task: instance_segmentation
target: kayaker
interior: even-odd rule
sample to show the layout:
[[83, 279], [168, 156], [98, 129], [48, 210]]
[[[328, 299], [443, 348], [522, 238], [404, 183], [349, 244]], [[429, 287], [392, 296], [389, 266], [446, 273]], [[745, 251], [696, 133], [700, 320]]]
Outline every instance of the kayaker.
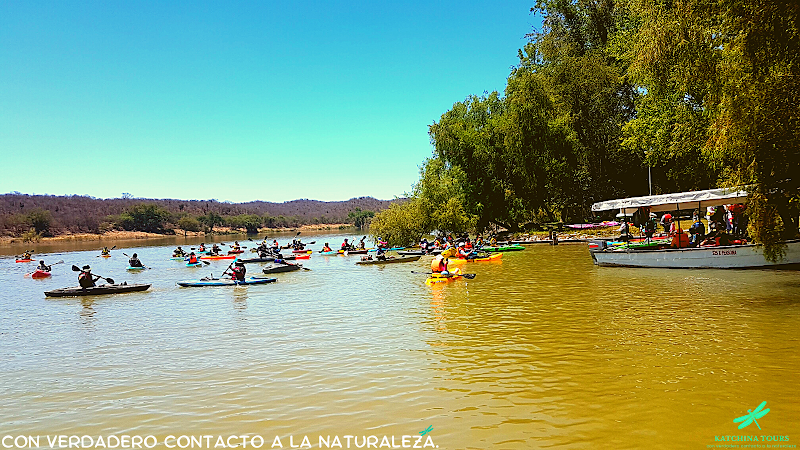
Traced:
[[101, 255], [109, 255], [110, 253], [110, 251], [106, 245], [101, 251]]
[[97, 276], [91, 275], [91, 269], [89, 265], [85, 265], [82, 269], [80, 274], [78, 275], [78, 279], [79, 285], [83, 288], [95, 287], [95, 281], [101, 277]]
[[233, 244], [232, 248], [234, 251], [238, 251], [240, 250], [240, 246], [238, 242], [239, 241], [235, 241], [234, 246]]
[[341, 245], [341, 249], [342, 251], [346, 251], [351, 249], [351, 245], [348, 243], [348, 239], [345, 238], [343, 244]]
[[386, 260], [386, 254], [385, 256], [386, 251], [384, 247], [382, 246], [378, 246], [376, 252], [376, 259], [379, 260]]
[[492, 236], [490, 240], [490, 245], [493, 246], [497, 246], [497, 241], [496, 236]]
[[448, 263], [448, 259], [444, 257], [441, 254], [434, 257], [431, 263], [431, 271], [434, 273], [439, 273], [443, 275], [449, 275], [448, 269], [447, 267]]
[[[197, 256], [196, 256], [194, 252], [189, 253], [188, 262], [190, 264], [197, 264], [198, 262]], [[135, 253], [134, 256], [136, 256]]]
[[143, 267], [143, 265], [139, 259], [137, 253], [133, 253], [132, 257], [129, 260], [129, 266], [132, 267]]
[[203, 244], [202, 242], [198, 248], [198, 252], [205, 252], [205, 248], [204, 243]]
[[479, 248], [484, 246], [484, 242], [482, 236], [479, 235], [476, 239], [475, 243], [475, 247], [477, 247]]
[[234, 266], [232, 270], [232, 279], [239, 281], [245, 281], [246, 269], [244, 263], [237, 261]]
[[218, 256], [221, 251], [220, 247], [215, 243], [212, 247], [211, 254], [213, 256]]
[[173, 253], [173, 257], [182, 257], [186, 255], [185, 251], [180, 247], [179, 245]]
[[364, 238], [362, 238], [359, 242], [357, 249], [362, 250], [366, 249], [364, 241]]
[[326, 242], [323, 247], [321, 251], [324, 252], [331, 252], [332, 250], [327, 242]]
[[279, 253], [280, 249], [280, 246], [277, 240], [273, 240], [272, 249], [273, 253]]
[[38, 265], [37, 270], [48, 272], [52, 271], [51, 270], [51, 266], [45, 265], [44, 260], [40, 260], [39, 263], [39, 267]]
[[19, 258], [19, 259], [26, 260], [30, 260], [32, 256], [33, 255], [29, 252], [23, 252], [23, 253]]
[[470, 251], [472, 251], [474, 247], [469, 238], [467, 238], [465, 244], [464, 242], [464, 246], [465, 250]]

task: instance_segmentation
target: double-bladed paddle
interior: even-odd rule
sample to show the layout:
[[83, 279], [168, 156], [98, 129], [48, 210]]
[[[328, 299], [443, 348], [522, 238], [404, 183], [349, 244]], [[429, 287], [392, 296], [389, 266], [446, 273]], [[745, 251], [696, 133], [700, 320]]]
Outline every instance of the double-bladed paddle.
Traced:
[[[109, 283], [110, 284], [114, 284], [114, 280], [112, 278], [108, 278], [100, 276], [95, 274], [91, 274], [91, 272], [87, 272], [91, 275], [98, 278], [98, 279], [102, 279]], [[72, 271], [87, 273], [75, 265], [72, 265]]]

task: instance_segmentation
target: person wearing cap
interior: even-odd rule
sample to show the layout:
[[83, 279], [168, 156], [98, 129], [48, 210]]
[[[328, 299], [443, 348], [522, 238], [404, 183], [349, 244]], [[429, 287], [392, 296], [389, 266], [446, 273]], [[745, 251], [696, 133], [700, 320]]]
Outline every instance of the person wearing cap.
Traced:
[[464, 243], [463, 242], [458, 244], [458, 257], [463, 259], [467, 259], [470, 257], [470, 253], [466, 248]]
[[234, 265], [232, 272], [232, 279], [238, 281], [245, 281], [246, 268], [243, 262], [237, 261]]
[[[188, 261], [189, 264], [197, 264], [198, 262], [198, 260], [196, 254], [193, 252], [192, 252], [189, 254]], [[134, 256], [136, 256], [135, 253]]]
[[660, 220], [660, 224], [661, 224], [665, 233], [670, 233], [672, 222], [672, 215], [668, 213], [667, 213], [662, 216]]
[[129, 260], [129, 266], [132, 267], [143, 267], [143, 265], [139, 259], [137, 253], [133, 253], [132, 257]]
[[85, 265], [78, 276], [78, 280], [80, 287], [84, 288], [95, 287], [95, 281], [101, 277], [95, 276], [91, 274], [91, 269], [89, 265]]
[[48, 272], [52, 271], [51, 270], [51, 266], [45, 265], [44, 259], [39, 261], [39, 267], [38, 265], [37, 270]]
[[648, 240], [652, 238], [656, 230], [657, 223], [656, 220], [657, 217], [656, 214], [651, 212], [649, 215], [649, 219], [644, 223], [644, 232], [645, 236]]

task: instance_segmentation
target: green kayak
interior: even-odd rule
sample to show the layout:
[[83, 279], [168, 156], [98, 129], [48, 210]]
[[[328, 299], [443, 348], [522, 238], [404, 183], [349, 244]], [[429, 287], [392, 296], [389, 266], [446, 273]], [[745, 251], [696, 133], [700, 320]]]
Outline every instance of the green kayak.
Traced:
[[521, 245], [507, 245], [505, 246], [492, 246], [482, 247], [480, 250], [488, 252], [504, 252], [517, 251], [521, 251], [525, 249], [525, 247]]

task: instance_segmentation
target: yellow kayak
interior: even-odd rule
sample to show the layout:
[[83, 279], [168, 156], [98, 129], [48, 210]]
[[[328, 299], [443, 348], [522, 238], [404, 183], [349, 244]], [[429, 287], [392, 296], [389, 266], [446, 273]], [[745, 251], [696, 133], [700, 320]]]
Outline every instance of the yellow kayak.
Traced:
[[497, 253], [491, 255], [487, 257], [476, 258], [472, 259], [452, 258], [448, 259], [448, 264], [458, 264], [468, 262], [477, 262], [494, 261], [498, 260], [502, 257], [502, 253]]

